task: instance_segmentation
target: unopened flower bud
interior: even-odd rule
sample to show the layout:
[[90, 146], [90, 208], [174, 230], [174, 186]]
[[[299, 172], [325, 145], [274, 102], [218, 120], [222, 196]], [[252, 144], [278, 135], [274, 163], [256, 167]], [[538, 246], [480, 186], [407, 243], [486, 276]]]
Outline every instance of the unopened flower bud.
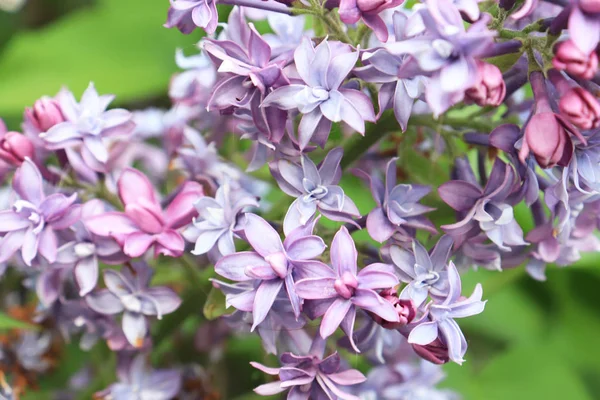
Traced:
[[420, 345], [412, 344], [413, 350], [422, 358], [433, 363], [438, 365], [447, 363], [449, 360], [448, 349], [446, 345], [438, 338], [430, 343], [426, 345]]
[[591, 14], [600, 13], [600, 1], [596, 0], [579, 0], [578, 3], [579, 8], [585, 12]]
[[465, 92], [465, 100], [468, 102], [472, 102], [480, 106], [499, 106], [505, 98], [506, 92], [506, 86], [500, 69], [494, 65], [480, 61], [477, 61], [478, 73], [478, 77], [473, 87], [472, 87]]
[[34, 103], [33, 108], [26, 108], [25, 113], [25, 118], [31, 122], [41, 132], [45, 132], [54, 126], [65, 121], [63, 114], [57, 101], [49, 97], [42, 97]]
[[399, 299], [397, 292], [393, 287], [380, 292], [381, 297], [392, 304], [397, 312], [399, 318], [399, 322], [393, 322], [387, 321], [374, 314], [370, 314], [374, 321], [378, 324], [387, 329], [396, 329], [406, 325], [414, 319], [416, 315], [416, 308], [412, 300], [408, 299]]
[[15, 166], [20, 166], [26, 157], [33, 158], [34, 152], [34, 147], [31, 141], [25, 136], [16, 132], [8, 132], [0, 138], [0, 159], [9, 164]]
[[596, 53], [592, 52], [588, 55], [582, 52], [571, 40], [567, 40], [558, 44], [555, 50], [555, 55], [552, 61], [554, 67], [560, 70], [564, 70], [568, 73], [585, 79], [591, 79], [595, 74], [598, 68], [598, 57]]
[[576, 126], [585, 130], [600, 127], [600, 105], [596, 98], [590, 93], [584, 89], [579, 87], [569, 89], [560, 99], [559, 108], [562, 114], [566, 116], [568, 120]]

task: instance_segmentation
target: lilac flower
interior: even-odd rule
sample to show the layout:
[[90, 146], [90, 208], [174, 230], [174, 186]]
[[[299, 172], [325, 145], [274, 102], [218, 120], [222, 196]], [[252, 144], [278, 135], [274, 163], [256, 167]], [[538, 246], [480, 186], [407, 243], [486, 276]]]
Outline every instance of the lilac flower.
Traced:
[[177, 67], [186, 70], [173, 76], [170, 83], [169, 90], [169, 95], [173, 101], [194, 101], [197, 97], [206, 97], [206, 91], [210, 89], [214, 84], [216, 80], [216, 72], [210, 58], [204, 53], [199, 54], [188, 57], [184, 55], [181, 49], [177, 49], [175, 57]]
[[134, 358], [126, 369], [120, 366], [117, 370], [118, 372], [119, 382], [113, 384], [106, 389], [95, 394], [95, 398], [107, 400], [170, 400], [176, 397], [180, 390], [181, 386], [181, 375], [179, 371], [173, 369], [167, 370], [154, 370], [150, 369], [147, 363], [145, 354], [141, 353]]
[[375, 122], [375, 116], [372, 104], [368, 97], [363, 93], [354, 89], [341, 88], [342, 83], [354, 66], [358, 58], [358, 52], [353, 52], [349, 47], [338, 42], [331, 42], [324, 40], [315, 48], [310, 39], [305, 37], [294, 53], [295, 66], [304, 84], [291, 84], [276, 89], [265, 98], [262, 107], [274, 106], [284, 110], [298, 109], [303, 115], [298, 130], [300, 148], [304, 149], [311, 140], [323, 147], [329, 135], [332, 122], [345, 122], [354, 130], [364, 135], [364, 121]]
[[447, 182], [441, 185], [438, 190], [441, 198], [454, 209], [462, 214], [462, 221], [449, 225], [443, 225], [442, 229], [454, 238], [457, 248], [467, 239], [475, 236], [481, 232], [485, 233], [489, 239], [504, 251], [510, 251], [510, 246], [519, 246], [528, 244], [523, 240], [523, 234], [522, 230], [514, 218], [512, 204], [506, 201], [515, 186], [515, 174], [512, 167], [497, 158], [485, 187], [483, 191], [474, 179], [469, 181], [461, 180], [455, 180]]
[[396, 181], [396, 157], [387, 163], [385, 177], [385, 186], [378, 177], [371, 177], [361, 171], [356, 171], [358, 175], [370, 182], [371, 192], [378, 206], [370, 212], [367, 218], [367, 229], [372, 238], [380, 243], [390, 239], [395, 233], [404, 238], [412, 236], [406, 229], [423, 229], [433, 233], [437, 232], [433, 224], [422, 215], [434, 209], [417, 203], [420, 199], [429, 193], [431, 189], [425, 186], [406, 184], [395, 185]]
[[426, 7], [421, 9], [413, 17], [410, 23], [411, 33], [417, 33], [424, 32], [424, 34], [405, 40], [392, 43], [387, 45], [388, 50], [394, 54], [411, 54], [420, 69], [431, 76], [426, 88], [426, 98], [435, 115], [439, 115], [452, 105], [462, 100], [465, 90], [471, 86], [478, 72], [475, 58], [481, 55], [493, 44], [494, 32], [487, 30], [488, 18], [481, 18], [466, 30], [458, 8], [449, 0], [431, 0], [426, 3]]
[[207, 33], [211, 34], [215, 32], [218, 22], [218, 12], [216, 6], [216, 0], [170, 0], [171, 5], [168, 11], [168, 17], [164, 27], [169, 28], [175, 27], [181, 32], [185, 34], [189, 34], [197, 27], [203, 28]]
[[[371, 52], [365, 52], [362, 57], [364, 66], [353, 69], [354, 74], [367, 82], [382, 83], [378, 93], [379, 107], [379, 115], [387, 109], [393, 108], [394, 114], [402, 129], [405, 130], [413, 107], [414, 100], [421, 96], [425, 89], [425, 78], [419, 75], [415, 76], [415, 71], [402, 67], [410, 65], [405, 63], [407, 57], [402, 55], [395, 55], [383, 48], [379, 48]], [[394, 30], [396, 34], [396, 40], [404, 40], [404, 27], [407, 17], [402, 12], [394, 12], [393, 16]]]
[[447, 264], [453, 243], [452, 237], [445, 235], [437, 242], [430, 255], [424, 247], [416, 240], [413, 241], [413, 252], [412, 254], [398, 246], [391, 246], [389, 250], [391, 259], [399, 270], [400, 280], [409, 284], [400, 293], [400, 298], [410, 299], [414, 301], [416, 307], [420, 307], [429, 295], [436, 298], [444, 298], [448, 292], [448, 269]]
[[13, 189], [20, 198], [12, 203], [12, 210], [0, 211], [0, 232], [6, 233], [0, 242], [0, 263], [7, 261], [20, 249], [23, 260], [27, 266], [31, 266], [33, 260], [38, 253], [51, 263], [56, 262], [58, 241], [55, 231], [67, 229], [80, 219], [80, 206], [75, 204], [77, 193], [67, 197], [61, 193], [57, 193], [46, 196], [43, 189], [43, 181], [39, 170], [30, 159], [26, 159], [15, 173], [12, 184]]
[[[447, 389], [439, 389], [434, 386], [444, 379], [445, 375], [439, 366], [424, 360], [421, 360], [418, 365], [402, 364], [397, 364], [393, 366], [395, 371], [400, 375], [400, 381], [388, 383], [382, 388], [382, 394], [384, 399], [389, 400], [402, 400], [406, 399], [417, 400], [457, 400], [461, 397], [455, 393]], [[375, 375], [378, 372], [374, 371]]]
[[486, 301], [481, 301], [482, 293], [481, 285], [477, 284], [471, 296], [466, 299], [461, 297], [461, 283], [460, 276], [453, 263], [450, 262], [448, 272], [449, 292], [445, 300], [441, 303], [434, 302], [429, 304], [427, 318], [430, 320], [421, 323], [412, 329], [408, 338], [408, 342], [412, 344], [422, 345], [426, 345], [434, 341], [439, 336], [443, 339], [448, 348], [449, 356], [451, 360], [459, 364], [464, 362], [463, 356], [466, 352], [467, 347], [467, 343], [461, 330], [454, 318], [462, 318], [478, 314], [483, 311]]
[[600, 9], [596, 3], [592, 1], [580, 0], [572, 1], [573, 5], [568, 21], [569, 37], [584, 54], [589, 54], [596, 50], [599, 41], [600, 33]]
[[304, 225], [319, 211], [329, 219], [339, 221], [351, 222], [353, 217], [360, 217], [360, 212], [354, 203], [337, 184], [341, 178], [340, 162], [344, 151], [339, 147], [329, 152], [318, 168], [309, 157], [302, 155], [301, 165], [282, 159], [271, 163], [271, 172], [282, 190], [289, 195], [297, 198], [290, 206], [283, 222], [284, 232], [287, 234], [298, 227]]
[[232, 188], [229, 182], [225, 182], [217, 191], [214, 199], [206, 196], [197, 200], [194, 205], [200, 217], [193, 220], [193, 224], [184, 231], [184, 237], [191, 242], [195, 242], [195, 247], [191, 254], [199, 255], [204, 254], [214, 249], [219, 256], [229, 255], [235, 253], [234, 232], [238, 226], [238, 219], [244, 215], [243, 211], [249, 207], [259, 207], [256, 198], [249, 195], [244, 190]]
[[283, 353], [280, 358], [281, 368], [271, 368], [255, 362], [251, 362], [252, 366], [269, 375], [278, 375], [280, 380], [258, 386], [254, 391], [261, 395], [267, 396], [281, 393], [289, 389], [287, 399], [307, 400], [312, 399], [331, 399], [336, 398], [346, 400], [359, 400], [357, 397], [341, 390], [338, 386], [347, 386], [359, 384], [366, 380], [365, 376], [356, 369], [342, 369], [340, 357], [337, 352], [323, 359], [325, 344], [323, 339], [316, 338], [313, 343], [309, 355], [301, 356], [290, 353]]
[[347, 24], [355, 24], [362, 18], [365, 25], [372, 29], [378, 40], [385, 43], [388, 39], [388, 30], [385, 21], [378, 15], [385, 10], [395, 8], [404, 2], [404, 0], [340, 0], [339, 9], [339, 13], [341, 21]]
[[277, 232], [263, 219], [253, 214], [246, 214], [243, 230], [245, 238], [255, 251], [240, 252], [226, 256], [220, 259], [215, 266], [215, 271], [220, 275], [233, 281], [254, 283], [251, 289], [244, 292], [244, 296], [236, 299], [236, 308], [252, 310], [254, 319], [252, 331], [264, 320], [284, 285], [295, 315], [299, 316], [302, 303], [297, 294], [294, 281], [294, 274], [301, 274], [303, 269], [310, 271], [329, 271], [328, 266], [318, 261], [310, 261], [320, 255], [326, 247], [322, 239], [311, 234], [312, 230], [312, 224], [307, 228], [301, 227], [290, 233], [283, 243]]
[[320, 329], [320, 335], [324, 338], [330, 337], [341, 324], [342, 329], [351, 340], [354, 348], [358, 351], [352, 340], [354, 322], [357, 308], [369, 311], [387, 321], [398, 322], [399, 318], [394, 306], [382, 298], [374, 289], [386, 289], [398, 285], [398, 278], [394, 275], [392, 266], [388, 264], [377, 263], [371, 264], [357, 272], [357, 251], [353, 240], [345, 227], [341, 227], [334, 237], [331, 248], [331, 261], [335, 270], [325, 268], [315, 271], [310, 277], [296, 281], [296, 292], [301, 298], [309, 300], [320, 300], [323, 305], [318, 307], [323, 313]]
[[123, 312], [122, 325], [123, 331], [129, 343], [138, 348], [142, 346], [148, 330], [146, 316], [157, 316], [159, 320], [165, 315], [175, 311], [179, 306], [181, 301], [177, 294], [169, 288], [161, 286], [148, 288], [153, 272], [146, 264], [140, 263], [132, 267], [125, 267], [119, 272], [112, 270], [103, 270], [103, 277], [107, 288], [98, 290], [86, 296], [87, 303], [93, 310], [102, 314], [113, 315]]
[[303, 36], [311, 36], [312, 31], [305, 31], [306, 20], [303, 15], [293, 16], [277, 13], [268, 13], [267, 18], [269, 25], [275, 33], [263, 35], [264, 40], [270, 45], [273, 57], [278, 57], [286, 53], [294, 51], [302, 41]]
[[289, 80], [283, 73], [282, 69], [289, 61], [285, 59], [271, 60], [271, 47], [252, 25], [247, 36], [240, 38], [241, 42], [206, 39], [202, 42], [202, 47], [211, 57], [218, 67], [218, 72], [224, 73], [223, 77], [215, 86], [208, 103], [207, 109], [225, 112], [239, 108], [249, 108], [254, 123], [260, 131], [267, 133], [272, 143], [278, 143], [284, 134], [285, 123], [287, 118], [287, 113], [274, 107], [260, 106], [270, 90], [288, 84]]
[[[109, 104], [115, 97], [111, 95], [99, 95], [91, 82], [82, 96], [80, 103], [77, 103], [71, 92], [65, 91], [60, 94], [59, 101], [61, 109], [66, 121], [55, 125], [39, 136], [46, 141], [48, 149], [65, 149], [69, 158], [81, 158], [86, 166], [95, 171], [100, 172], [106, 172], [105, 165], [109, 158], [109, 154], [106, 143], [107, 139], [115, 136], [129, 134], [133, 129], [132, 114], [124, 109], [114, 109], [105, 111]], [[75, 151], [80, 148], [80, 155]]]
[[203, 190], [201, 185], [195, 182], [186, 182], [163, 212], [154, 192], [154, 188], [146, 176], [137, 170], [129, 168], [124, 171], [118, 181], [118, 190], [121, 201], [125, 207], [125, 212], [110, 212], [91, 217], [85, 221], [86, 227], [91, 233], [103, 237], [113, 237], [123, 248], [124, 253], [131, 257], [138, 257], [144, 254], [150, 247], [154, 247], [154, 256], [161, 254], [174, 257], [180, 256], [183, 252], [185, 243], [181, 235], [177, 230], [191, 222], [196, 213], [192, 203], [203, 195]]

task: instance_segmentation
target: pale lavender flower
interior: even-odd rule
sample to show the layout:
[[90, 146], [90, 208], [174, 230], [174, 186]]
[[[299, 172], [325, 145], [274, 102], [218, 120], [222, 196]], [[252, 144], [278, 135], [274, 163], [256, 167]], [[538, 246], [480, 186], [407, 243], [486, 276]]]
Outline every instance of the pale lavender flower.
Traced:
[[38, 253], [51, 263], [55, 262], [57, 257], [58, 238], [55, 231], [70, 228], [80, 217], [80, 206], [74, 204], [77, 198], [77, 193], [67, 197], [63, 194], [57, 193], [46, 196], [43, 189], [43, 181], [40, 171], [30, 159], [26, 159], [15, 173], [12, 184], [13, 189], [20, 198], [12, 203], [12, 210], [0, 211], [0, 232], [6, 233], [0, 242], [0, 263], [7, 261], [20, 249], [23, 260], [29, 267]]
[[127, 368], [120, 365], [117, 370], [119, 379], [119, 382], [113, 384], [106, 389], [95, 394], [95, 398], [107, 400], [171, 400], [176, 397], [180, 390], [181, 386], [181, 373], [175, 369], [161, 370], [153, 370], [148, 366], [145, 354], [141, 353], [135, 357]]
[[171, 5], [168, 11], [167, 21], [163, 27], [170, 28], [176, 27], [181, 32], [185, 34], [189, 34], [197, 27], [203, 28], [207, 33], [211, 34], [215, 32], [218, 22], [218, 12], [216, 6], [217, 0], [170, 0]]
[[107, 288], [94, 291], [86, 297], [87, 304], [95, 311], [103, 314], [112, 315], [123, 312], [122, 324], [123, 332], [129, 343], [136, 347], [141, 347], [148, 332], [148, 325], [145, 316], [157, 316], [159, 320], [165, 315], [175, 311], [182, 301], [172, 289], [162, 286], [148, 288], [153, 272], [146, 264], [139, 263], [131, 267], [125, 267], [119, 272], [112, 270], [103, 270], [103, 277]]
[[[413, 107], [414, 100], [419, 98], [425, 92], [425, 78], [419, 75], [415, 76], [415, 72], [409, 65], [405, 63], [407, 57], [403, 55], [394, 55], [384, 48], [378, 48], [373, 51], [363, 53], [362, 60], [365, 66], [356, 68], [353, 71], [356, 76], [368, 82], [381, 83], [378, 94], [379, 108], [379, 115], [388, 108], [393, 108], [395, 117], [403, 130], [405, 130]], [[397, 11], [392, 15], [396, 40], [404, 40], [404, 27], [407, 18], [405, 14]], [[403, 68], [403, 66], [409, 66], [409, 68]]]
[[388, 162], [385, 172], [385, 185], [377, 176], [369, 176], [364, 172], [356, 170], [357, 174], [370, 183], [371, 192], [378, 206], [370, 212], [367, 218], [367, 229], [371, 237], [378, 242], [384, 242], [397, 234], [402, 241], [413, 236], [412, 232], [416, 229], [423, 229], [434, 234], [437, 232], [434, 225], [422, 215], [434, 209], [418, 203], [431, 189], [426, 186], [410, 184], [402, 184], [396, 185], [396, 157]]
[[225, 182], [217, 191], [214, 198], [205, 196], [197, 200], [194, 205], [200, 217], [194, 219], [192, 224], [182, 233], [189, 242], [195, 242], [195, 247], [191, 254], [198, 255], [204, 254], [214, 249], [217, 259], [218, 257], [235, 253], [235, 247], [234, 243], [235, 231], [238, 227], [238, 219], [244, 215], [244, 210], [250, 207], [258, 207], [257, 199], [241, 189], [232, 188], [229, 182]]
[[[91, 82], [78, 104], [71, 92], [64, 91], [59, 94], [59, 102], [65, 121], [54, 126], [39, 136], [46, 142], [49, 149], [64, 149], [69, 158], [81, 159], [85, 165], [94, 171], [101, 172], [106, 172], [106, 163], [109, 158], [109, 152], [107, 146], [107, 140], [112, 137], [131, 133], [135, 126], [132, 120], [132, 114], [124, 109], [118, 109], [106, 110], [110, 102], [114, 99], [114, 95], [99, 95]], [[77, 160], [72, 167], [80, 164]]]
[[359, 54], [348, 46], [338, 42], [330, 42], [324, 39], [318, 46], [314, 47], [312, 41], [305, 37], [294, 53], [295, 66], [299, 75], [303, 79], [303, 84], [291, 84], [276, 89], [263, 100], [262, 107], [274, 106], [284, 110], [298, 109], [303, 115], [298, 130], [300, 149], [305, 148], [311, 140], [323, 147], [329, 135], [331, 128], [332, 122], [344, 122], [357, 132], [364, 134], [366, 121], [375, 122], [375, 116], [372, 104], [368, 96], [358, 90], [342, 88], [341, 85], [356, 63]]
[[216, 80], [216, 72], [210, 58], [204, 53], [197, 54], [192, 56], [186, 57], [181, 49], [177, 49], [175, 56], [175, 60], [178, 67], [185, 70], [184, 71], [174, 75], [171, 80], [169, 87], [169, 96], [174, 101], [196, 102], [198, 98], [207, 98], [207, 92], [214, 84]]
[[316, 337], [307, 356], [302, 356], [291, 353], [283, 353], [280, 358], [281, 368], [271, 368], [255, 362], [251, 362], [252, 366], [269, 375], [278, 375], [280, 380], [265, 384], [253, 389], [256, 393], [266, 396], [281, 393], [289, 390], [287, 398], [291, 400], [329, 399], [358, 400], [358, 397], [341, 390], [338, 386], [349, 386], [359, 384], [366, 380], [365, 376], [356, 369], [343, 369], [341, 357], [336, 352], [323, 359], [325, 341]]
[[458, 8], [449, 0], [431, 0], [426, 2], [426, 6], [415, 13], [409, 22], [410, 34], [425, 33], [409, 39], [395, 42], [387, 45], [388, 50], [394, 54], [410, 54], [423, 72], [431, 76], [426, 89], [426, 98], [435, 115], [439, 115], [452, 105], [463, 99], [465, 90], [471, 87], [478, 73], [476, 58], [481, 55], [492, 46], [494, 33], [487, 29], [488, 18], [481, 18], [466, 30]]
[[374, 289], [386, 289], [396, 286], [399, 282], [392, 265], [380, 263], [371, 264], [357, 272], [358, 254], [353, 240], [345, 227], [341, 227], [333, 239], [330, 255], [334, 269], [324, 268], [312, 272], [309, 276], [296, 282], [296, 292], [302, 299], [319, 301], [323, 304], [316, 306], [320, 311], [312, 314], [316, 316], [324, 315], [320, 327], [320, 335], [324, 338], [331, 336], [340, 325], [350, 340], [355, 350], [359, 351], [353, 341], [353, 328], [357, 308], [368, 311], [389, 322], [398, 322], [399, 318], [394, 306], [379, 295]]
[[596, 50], [600, 36], [600, 8], [594, 1], [579, 0], [572, 1], [573, 5], [569, 16], [568, 25], [570, 39], [577, 45], [582, 52], [589, 54]]
[[453, 242], [452, 238], [445, 234], [438, 242], [430, 254], [427, 251], [418, 241], [414, 240], [412, 245], [413, 251], [412, 253], [396, 245], [391, 246], [389, 250], [390, 257], [394, 264], [399, 269], [398, 273], [401, 281], [408, 283], [400, 294], [400, 298], [409, 299], [413, 300], [416, 307], [420, 307], [425, 301], [429, 295], [439, 299], [444, 298], [448, 293], [448, 270], [447, 263], [452, 248]]
[[379, 14], [388, 9], [395, 8], [404, 2], [404, 0], [340, 0], [339, 5], [339, 13], [341, 21], [347, 24], [356, 24], [361, 18], [365, 25], [372, 29], [378, 40], [385, 43], [388, 39], [388, 30], [385, 21]]
[[[464, 174], [466, 180], [455, 180], [444, 183], [438, 189], [441, 198], [454, 209], [462, 214], [462, 219], [456, 223], [442, 226], [442, 229], [453, 237], [458, 248], [466, 240], [477, 235], [482, 232], [503, 251], [510, 251], [510, 246], [520, 246], [528, 244], [523, 239], [523, 231], [514, 218], [512, 204], [508, 199], [512, 193], [515, 183], [515, 174], [512, 167], [497, 158], [483, 191], [472, 175], [472, 172]], [[466, 162], [458, 164], [462, 168], [471, 169]]]
[[293, 16], [277, 13], [267, 13], [267, 20], [274, 33], [264, 34], [262, 38], [269, 44], [272, 49], [272, 57], [278, 57], [286, 53], [294, 51], [302, 41], [303, 36], [307, 35], [311, 37], [312, 31], [305, 31], [306, 19], [303, 15]]
[[284, 232], [288, 234], [298, 227], [304, 225], [319, 211], [329, 219], [337, 221], [352, 222], [352, 217], [360, 217], [360, 212], [354, 203], [344, 192], [338, 184], [341, 177], [340, 162], [344, 153], [340, 147], [329, 152], [318, 168], [310, 158], [305, 155], [302, 156], [300, 165], [285, 159], [278, 160], [271, 163], [271, 172], [281, 189], [287, 194], [297, 198], [290, 206], [285, 216], [283, 224]]
[[246, 311], [252, 310], [254, 320], [252, 331], [264, 320], [284, 286], [295, 315], [299, 317], [302, 304], [295, 287], [295, 276], [303, 276], [303, 270], [311, 271], [329, 271], [328, 267], [319, 261], [311, 261], [322, 253], [326, 247], [322, 239], [312, 234], [313, 224], [299, 228], [290, 233], [283, 243], [277, 232], [262, 218], [253, 214], [246, 214], [243, 229], [244, 236], [255, 251], [238, 252], [221, 258], [215, 266], [215, 271], [222, 276], [236, 282], [245, 282], [249, 286], [242, 296], [237, 296], [234, 305], [231, 298], [227, 300], [237, 308]]
[[467, 317], [479, 314], [483, 311], [486, 301], [481, 301], [482, 293], [481, 285], [477, 284], [471, 296], [467, 298], [461, 297], [461, 281], [460, 276], [454, 264], [450, 262], [448, 270], [449, 293], [442, 303], [433, 302], [428, 304], [428, 312], [425, 321], [418, 324], [411, 331], [408, 338], [409, 343], [423, 346], [435, 341], [438, 337], [442, 338], [448, 349], [448, 353], [451, 360], [459, 364], [465, 361], [463, 357], [467, 349], [467, 342], [459, 326], [454, 319]]
[[[393, 366], [393, 370], [398, 374], [398, 380], [394, 382], [387, 382], [385, 386], [381, 389], [383, 399], [388, 400], [459, 400], [461, 396], [447, 389], [441, 389], [434, 387], [446, 377], [440, 366], [429, 362], [425, 360], [421, 360], [418, 364], [399, 363]], [[372, 371], [376, 375], [378, 371]]]
[[188, 181], [183, 185], [164, 211], [159, 203], [152, 185], [148, 178], [139, 171], [128, 167], [121, 175], [118, 182], [118, 191], [121, 201], [125, 207], [125, 212], [109, 212], [94, 216], [84, 221], [87, 228], [91, 233], [103, 237], [112, 237], [122, 246], [124, 253], [133, 258], [143, 255], [150, 247], [154, 247], [154, 255], [163, 254], [168, 256], [177, 257], [183, 253], [185, 242], [178, 229], [189, 224], [197, 213], [193, 206], [193, 202], [203, 196], [203, 187], [196, 182]]

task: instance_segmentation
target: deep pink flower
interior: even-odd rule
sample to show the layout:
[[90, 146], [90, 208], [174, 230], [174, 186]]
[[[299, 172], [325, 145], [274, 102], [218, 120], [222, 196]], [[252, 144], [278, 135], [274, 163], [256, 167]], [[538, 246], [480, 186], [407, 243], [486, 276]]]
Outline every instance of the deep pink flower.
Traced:
[[26, 107], [24, 117], [25, 121], [30, 123], [41, 132], [45, 132], [54, 126], [66, 120], [62, 112], [58, 101], [50, 97], [44, 96], [36, 101], [32, 108]]
[[600, 104], [596, 98], [591, 93], [580, 87], [570, 88], [560, 99], [559, 106], [561, 113], [565, 115], [569, 121], [579, 128], [586, 130], [600, 127]]
[[144, 254], [150, 247], [154, 247], [154, 256], [161, 254], [178, 258], [184, 251], [184, 239], [177, 230], [190, 223], [197, 214], [193, 204], [198, 198], [203, 196], [203, 188], [199, 183], [190, 181], [185, 183], [164, 211], [155, 194], [153, 186], [146, 176], [137, 170], [129, 168], [124, 170], [118, 181], [118, 194], [125, 208], [125, 212], [110, 212], [95, 216], [85, 221], [87, 228], [94, 234], [105, 237], [113, 237], [123, 248], [124, 253], [131, 257], [138, 257]]
[[568, 40], [557, 44], [555, 51], [555, 56], [552, 61], [552, 63], [557, 70], [564, 70], [568, 73], [584, 79], [592, 79], [598, 68], [598, 56], [594, 51], [589, 54], [586, 54], [577, 47], [573, 41]]
[[17, 132], [10, 131], [5, 133], [0, 132], [0, 159], [8, 164], [15, 166], [20, 166], [27, 157], [34, 158], [34, 146], [30, 139], [23, 135]]
[[505, 98], [506, 92], [506, 86], [500, 69], [494, 65], [478, 60], [477, 61], [478, 76], [474, 85], [465, 92], [465, 96], [466, 100], [474, 103], [480, 106], [499, 106]]

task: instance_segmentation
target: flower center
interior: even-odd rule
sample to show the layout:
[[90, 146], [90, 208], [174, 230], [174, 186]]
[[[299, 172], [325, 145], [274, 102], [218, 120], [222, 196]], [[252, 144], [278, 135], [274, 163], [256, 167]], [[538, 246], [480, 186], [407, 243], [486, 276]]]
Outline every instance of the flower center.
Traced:
[[438, 54], [441, 58], [447, 59], [451, 57], [454, 51], [454, 46], [448, 41], [441, 39], [435, 39], [437, 40], [433, 40], [431, 44], [434, 49]]
[[44, 226], [44, 221], [43, 216], [33, 204], [27, 201], [23, 200], [16, 200], [13, 206], [14, 211], [19, 214], [23, 218], [29, 220], [34, 228], [33, 231], [35, 234], [39, 234], [42, 230]]
[[429, 271], [425, 274], [418, 275], [416, 281], [416, 286], [418, 287], [422, 287], [431, 286], [436, 283], [439, 279], [439, 275], [437, 272], [433, 271]]
[[279, 278], [283, 279], [287, 276], [288, 272], [288, 264], [286, 255], [282, 251], [277, 253], [271, 254], [265, 257], [265, 259]]
[[74, 251], [78, 258], [85, 258], [90, 256], [94, 254], [95, 252], [95, 246], [93, 243], [89, 242], [82, 242], [84, 243], [79, 243], [74, 246]]
[[345, 271], [340, 278], [336, 279], [334, 283], [334, 287], [337, 293], [343, 298], [348, 299], [353, 296], [358, 285], [358, 282], [355, 276], [349, 272]]
[[328, 99], [329, 97], [329, 91], [326, 89], [322, 87], [313, 87], [311, 91], [311, 95], [313, 96], [316, 101], [324, 101]]

